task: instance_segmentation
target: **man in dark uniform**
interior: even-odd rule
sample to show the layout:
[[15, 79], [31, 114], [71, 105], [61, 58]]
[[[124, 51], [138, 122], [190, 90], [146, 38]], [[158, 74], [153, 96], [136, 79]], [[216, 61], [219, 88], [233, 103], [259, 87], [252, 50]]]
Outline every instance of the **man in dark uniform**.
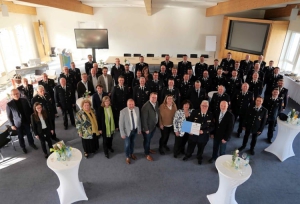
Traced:
[[244, 75], [245, 77], [244, 71], [242, 68], [241, 70], [240, 63], [239, 61], [235, 61], [235, 65], [234, 65], [233, 69], [231, 69], [229, 74], [228, 76], [229, 78], [232, 77], [232, 71], [236, 71], [237, 73], [237, 78], [240, 78], [243, 83], [244, 81]]
[[33, 91], [33, 86], [30, 84], [28, 84], [28, 80], [26, 78], [22, 78], [22, 85], [17, 88], [19, 91], [22, 99], [23, 98], [24, 98], [28, 100], [29, 104], [30, 104], [33, 97], [34, 89]]
[[200, 80], [202, 88], [204, 88], [206, 92], [206, 94], [211, 91], [212, 81], [208, 74], [208, 71], [204, 71], [203, 74], [203, 76]]
[[[283, 88], [284, 83], [283, 79], [279, 79], [277, 83], [278, 85], [277, 87], [279, 91], [279, 95], [278, 97], [283, 99], [283, 102], [282, 111], [285, 111], [287, 104], [289, 96], [288, 93], [288, 89], [284, 87]], [[275, 86], [273, 89], [276, 88]]]
[[242, 69], [245, 76], [246, 75], [247, 75], [249, 71], [253, 69], [254, 65], [253, 61], [250, 60], [250, 56], [248, 53], [245, 57], [245, 60], [241, 60], [240, 65], [240, 69]]
[[235, 60], [234, 60], [231, 58], [232, 56], [230, 52], [227, 53], [227, 58], [223, 58], [220, 64], [220, 65], [223, 69], [223, 75], [226, 77], [228, 77], [228, 75], [230, 72], [230, 70], [232, 70], [235, 64]]
[[[47, 74], [45, 73], [43, 73], [43, 79], [38, 82], [38, 85], [42, 85], [44, 88], [45, 92], [49, 94], [53, 102], [55, 101], [54, 97], [54, 93], [55, 81], [53, 79], [49, 79]], [[55, 116], [58, 117], [57, 110], [55, 104], [56, 103], [51, 104], [53, 105], [54, 113], [55, 111]], [[30, 102], [31, 104], [31, 101]]]
[[209, 65], [208, 69], [209, 77], [212, 79], [217, 76], [217, 71], [219, 67], [219, 61], [220, 60], [216, 59], [215, 58], [214, 63], [213, 65]]
[[[111, 69], [111, 75], [114, 80], [115, 84], [118, 84], [118, 77], [122, 75], [123, 73], [124, 71], [125, 73], [125, 69], [124, 65], [120, 64], [120, 59], [118, 58], [115, 59], [115, 64]], [[125, 82], [126, 84], [126, 80], [125, 78]], [[129, 64], [128, 67], [129, 68]], [[127, 70], [129, 71], [129, 69]], [[126, 64], [125, 65], [126, 67]]]
[[188, 77], [189, 81], [191, 81], [193, 84], [197, 79], [197, 77], [193, 75], [193, 69], [192, 68], [188, 68], [187, 73], [189, 77], [189, 79]]
[[146, 86], [150, 89], [150, 93], [155, 92], [156, 92], [158, 97], [158, 101], [160, 101], [161, 94], [162, 90], [163, 89], [165, 85], [164, 85], [163, 81], [159, 80], [159, 73], [156, 71], [154, 71], [152, 75], [153, 76], [153, 80], [149, 81], [149, 80], [147, 81]]
[[257, 72], [259, 76], [258, 76], [259, 78], [258, 79], [263, 82], [264, 82], [264, 74], [260, 68], [260, 67], [259, 63], [255, 63], [254, 65], [254, 69], [248, 72], [248, 74], [246, 78], [246, 81], [250, 81], [252, 79], [253, 73]]
[[140, 56], [139, 59], [140, 62], [135, 65], [135, 76], [138, 70], [141, 71], [142, 71], [144, 67], [149, 67], [149, 65], [148, 64], [144, 62], [144, 57], [142, 56]]
[[233, 97], [235, 93], [240, 91], [242, 84], [242, 79], [237, 77], [237, 71], [235, 70], [234, 69], [231, 73], [231, 78], [227, 79], [226, 82], [226, 92], [230, 97], [231, 98]]
[[169, 60], [170, 58], [171, 57], [167, 54], [166, 56], [165, 54], [165, 60], [161, 62], [160, 66], [164, 65], [166, 68], [168, 75], [171, 75], [172, 73], [172, 69], [174, 66], [173, 62]]
[[89, 54], [88, 57], [88, 62], [85, 63], [85, 73], [89, 74], [90, 73], [90, 69], [93, 68], [93, 64], [97, 62], [93, 60], [93, 56]]
[[206, 70], [208, 70], [208, 65], [204, 62], [204, 58], [201, 54], [200, 58], [200, 62], [196, 63], [195, 66], [195, 75], [197, 79], [201, 79], [203, 76], [203, 72]]
[[221, 101], [225, 101], [229, 104], [227, 105], [230, 106], [230, 96], [226, 93], [225, 92], [225, 87], [221, 85], [218, 88], [218, 92], [213, 94], [213, 96], [210, 102], [210, 106], [209, 107], [211, 112], [216, 112], [220, 111], [220, 105]]
[[193, 87], [193, 83], [195, 83], [189, 80], [189, 76], [186, 72], [186, 74], [184, 74], [183, 79], [181, 82], [179, 90], [180, 92], [180, 94], [181, 98], [180, 96], [181, 102], [182, 102], [188, 98], [188, 90]]
[[260, 67], [260, 70], [263, 70], [266, 65], [266, 62], [262, 60], [265, 58], [261, 55], [257, 58], [259, 59], [254, 61], [254, 65], [257, 63], [259, 63]]
[[280, 73], [279, 75], [279, 67], [275, 67], [274, 69], [274, 73], [273, 74], [266, 78], [266, 85], [265, 96], [270, 96], [272, 91], [273, 87], [277, 86], [277, 82], [281, 79], [283, 79], [283, 77]]
[[74, 76], [73, 85], [74, 90], [78, 89], [77, 88], [77, 85], [78, 83], [81, 79], [81, 72], [79, 68], [76, 68], [76, 66], [74, 62], [71, 62], [71, 66], [70, 70], [69, 70], [72, 75]]
[[263, 100], [264, 99], [260, 96], [256, 98], [255, 105], [254, 104], [250, 106], [247, 110], [247, 116], [244, 121], [243, 128], [244, 130], [245, 128], [245, 134], [242, 145], [239, 149], [240, 151], [244, 149], [246, 147], [250, 134], [252, 134], [252, 137], [250, 150], [250, 154], [255, 155], [254, 148], [256, 144], [257, 138], [263, 131], [267, 118], [268, 112], [266, 108], [262, 107]]
[[251, 91], [254, 95], [254, 99], [256, 99], [256, 97], [261, 95], [262, 93], [263, 88], [263, 84], [262, 81], [258, 80], [258, 73], [255, 72], [252, 77], [252, 80], [247, 82], [249, 85], [249, 91]]
[[[124, 72], [119, 76], [123, 76], [124, 78], [124, 86], [125, 84], [128, 88], [130, 97], [132, 96], [133, 88], [132, 86], [134, 78], [134, 75], [132, 71], [129, 71], [129, 64], [125, 64], [125, 68]], [[117, 85], [118, 83], [118, 78], [115, 84]]]
[[140, 70], [138, 70], [135, 75], [135, 77], [132, 82], [132, 90], [135, 86], [139, 85], [140, 81], [139, 83], [140, 79], [140, 78], [142, 75]]
[[236, 121], [238, 116], [239, 118], [239, 126], [237, 132], [237, 137], [240, 137], [241, 131], [242, 133], [243, 123], [246, 117], [246, 112], [249, 106], [252, 105], [254, 100], [253, 93], [248, 91], [249, 89], [249, 85], [246, 83], [245, 82], [242, 86], [241, 91], [237, 92], [231, 99], [232, 105], [232, 113], [233, 113], [235, 117], [235, 121]]
[[45, 90], [43, 86], [41, 85], [40, 84], [37, 88], [37, 93], [33, 98], [31, 102], [32, 106], [33, 106], [35, 102], [40, 102], [43, 108], [47, 113], [47, 117], [49, 118], [51, 123], [52, 123], [52, 128], [53, 126], [54, 133], [52, 136], [52, 140], [56, 141], [60, 141], [59, 140], [56, 136], [55, 129], [55, 111], [54, 111], [52, 103], [55, 103], [55, 101], [53, 101], [48, 93], [45, 93]]
[[119, 76], [118, 81], [118, 85], [114, 86], [113, 91], [112, 89], [111, 100], [113, 106], [116, 110], [117, 116], [117, 120], [115, 121], [119, 121], [119, 116], [120, 112], [123, 108], [127, 107], [127, 101], [129, 98], [129, 94], [128, 87], [124, 85], [124, 78], [123, 76]]
[[172, 70], [172, 75], [171, 75], [168, 77], [174, 79], [175, 87], [178, 88], [180, 87], [181, 76], [179, 74], [178, 76], [177, 69], [178, 68], [173, 67]]
[[163, 101], [167, 95], [172, 95], [174, 100], [174, 103], [178, 106], [176, 107], [180, 107], [180, 94], [179, 89], [174, 86], [174, 79], [170, 78], [168, 80], [168, 86], [163, 88], [161, 95], [161, 99], [160, 104], [164, 103], [163, 102]]
[[61, 78], [65, 78], [66, 79], [66, 83], [69, 84], [73, 89], [74, 84], [74, 80], [75, 78], [73, 74], [71, 73], [70, 72], [69, 68], [66, 66], [63, 67], [63, 72], [61, 73], [58, 80], [59, 83]]
[[150, 87], [145, 86], [145, 83], [146, 81], [144, 77], [140, 77], [140, 85], [134, 87], [133, 90], [133, 100], [134, 100], [137, 107], [141, 110], [142, 106], [148, 101], [150, 94]]
[[281, 112], [283, 105], [283, 99], [278, 97], [279, 95], [279, 91], [277, 88], [272, 91], [272, 95], [270, 96], [265, 97], [265, 99], [263, 103], [263, 107], [265, 107], [268, 111], [268, 120], [267, 118], [268, 126], [268, 132], [267, 134], [269, 143], [272, 143], [273, 133], [274, 129], [275, 129], [277, 117], [280, 112]]
[[207, 99], [207, 95], [205, 89], [201, 88], [201, 82], [198, 80], [196, 80], [194, 84], [194, 87], [191, 87], [188, 91], [187, 95], [187, 99], [189, 99], [191, 103], [193, 109], [198, 109], [198, 108], [202, 101]]
[[165, 65], [161, 65], [159, 73], [159, 78], [162, 82], [163, 80], [164, 85], [167, 86], [168, 80], [168, 76], [169, 76], [166, 70], [166, 69]]
[[188, 59], [187, 55], [183, 55], [183, 61], [179, 62], [178, 65], [178, 71], [179, 75], [183, 76], [187, 71], [188, 68], [192, 68], [192, 65], [190, 61], [187, 61], [187, 57]]
[[212, 113], [208, 111], [209, 103], [207, 100], [203, 100], [200, 106], [200, 109], [192, 112], [191, 116], [191, 120], [192, 122], [201, 124], [200, 130], [198, 135], [190, 135], [188, 141], [188, 145], [186, 153], [184, 158], [182, 159], [185, 161], [189, 159], [194, 151], [196, 144], [198, 149], [197, 154], [198, 164], [201, 165], [203, 157], [202, 157], [204, 149], [209, 139], [210, 132], [211, 134], [214, 129], [213, 113], [212, 115]]
[[64, 122], [64, 126], [65, 130], [68, 129], [68, 119], [67, 115], [69, 114], [70, 119], [72, 126], [76, 127], [75, 126], [75, 121], [73, 112], [73, 108], [75, 105], [75, 92], [70, 85], [66, 84], [66, 80], [63, 78], [61, 78], [60, 81], [60, 85], [57, 85], [54, 89], [55, 102], [57, 107], [61, 109], [63, 117]]
[[273, 74], [274, 68], [274, 61], [272, 60], [270, 61], [269, 62], [269, 66], [263, 67], [265, 68], [261, 71], [264, 73], [264, 78], [265, 76], [264, 81], [265, 83], [264, 84], [266, 83], [267, 79], [267, 77], [269, 77]]
[[211, 89], [214, 91], [216, 91], [220, 85], [225, 86], [226, 84], [226, 79], [222, 74], [223, 71], [222, 68], [218, 68], [217, 72], [217, 76], [215, 76], [212, 80], [212, 85]]

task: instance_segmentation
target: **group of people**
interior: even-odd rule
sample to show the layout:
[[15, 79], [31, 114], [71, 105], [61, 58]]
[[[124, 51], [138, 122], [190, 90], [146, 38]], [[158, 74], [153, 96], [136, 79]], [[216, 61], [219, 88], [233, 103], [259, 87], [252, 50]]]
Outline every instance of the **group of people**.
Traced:
[[[242, 146], [238, 149], [242, 150], [247, 146], [248, 138], [252, 133], [252, 140], [250, 146], [250, 153], [255, 154], [254, 149], [257, 137], [262, 133], [264, 126], [268, 123], [268, 142], [272, 142], [273, 133], [278, 113], [285, 109], [289, 91], [283, 87], [283, 77], [279, 73], [279, 67], [273, 67], [273, 61], [269, 61], [269, 67], [263, 60], [263, 56], [259, 56], [258, 60], [252, 62], [249, 55], [242, 61], [236, 61], [231, 58], [231, 53], [228, 53], [227, 58], [222, 59], [220, 66], [217, 59], [209, 67], [204, 61], [204, 57], [200, 55], [200, 62], [195, 64], [194, 71], [185, 54], [176, 68], [167, 55], [161, 63], [160, 70], [150, 73], [148, 64], [144, 62], [143, 56], [139, 57], [140, 62], [136, 64], [134, 72], [129, 70], [129, 64], [121, 65], [118, 57], [109, 75], [107, 67], [99, 68], [91, 55], [88, 56], [89, 61], [85, 63], [85, 73], [81, 73], [73, 61], [70, 68], [64, 66], [63, 73], [59, 75], [58, 86], [44, 74], [37, 89], [37, 95], [33, 97], [33, 89], [26, 79], [22, 78], [22, 86], [12, 90], [12, 100], [7, 105], [7, 112], [12, 128], [18, 131], [20, 144], [26, 154], [26, 150], [23, 135], [23, 129], [25, 130], [30, 146], [35, 147], [30, 131], [30, 123], [36, 136], [41, 142], [45, 157], [48, 157], [45, 141], [51, 146], [51, 139], [58, 140], [55, 133], [56, 106], [62, 110], [65, 129], [68, 129], [68, 115], [72, 125], [76, 127], [79, 135], [82, 139], [85, 158], [99, 149], [99, 138], [103, 137], [103, 146], [105, 157], [109, 158], [109, 152], [114, 152], [113, 145], [114, 132], [119, 131], [121, 136], [125, 141], [125, 152], [127, 165], [137, 158], [134, 154], [134, 142], [137, 134], [142, 134], [144, 150], [147, 160], [153, 161], [151, 154], [156, 152], [149, 147], [157, 126], [161, 132], [161, 137], [159, 141], [159, 154], [164, 155], [166, 151], [170, 151], [168, 140], [171, 133], [175, 135], [173, 154], [176, 159], [180, 153], [184, 155], [183, 160], [189, 160], [197, 145], [198, 150], [197, 154], [198, 164], [202, 163], [202, 155], [209, 138], [213, 138], [213, 155], [209, 161], [213, 162], [220, 155], [225, 154], [226, 144], [231, 138], [235, 121], [239, 121], [237, 137], [245, 130]], [[198, 135], [182, 132], [181, 128], [184, 120], [202, 124]], [[83, 97], [79, 112], [76, 109], [76, 91], [79, 98]], [[18, 100], [31, 105], [33, 109], [20, 105]], [[265, 85], [266, 87], [264, 98], [260, 96]], [[210, 99], [207, 94], [212, 91], [216, 91]], [[25, 119], [33, 113], [30, 120]], [[77, 112], [75, 117], [73, 111]]]

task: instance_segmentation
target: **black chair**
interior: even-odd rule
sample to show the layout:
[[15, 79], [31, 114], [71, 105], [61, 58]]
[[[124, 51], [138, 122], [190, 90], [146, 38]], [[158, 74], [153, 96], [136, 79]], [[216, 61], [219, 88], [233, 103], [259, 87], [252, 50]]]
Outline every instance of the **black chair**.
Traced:
[[184, 54], [177, 54], [177, 58], [183, 58]]
[[201, 54], [201, 56], [205, 58], [209, 58], [209, 55], [207, 54]]
[[198, 58], [197, 54], [190, 54], [190, 58]]
[[1, 159], [3, 162], [4, 158], [2, 154], [1, 149], [8, 144], [11, 140], [11, 139], [6, 138], [9, 136], [9, 132], [7, 128], [5, 131], [0, 134], [0, 153]]
[[166, 55], [170, 55], [168, 54], [162, 54], [161, 57], [165, 57]]
[[140, 57], [142, 55], [140, 54], [133, 54], [134, 57]]
[[131, 57], [131, 54], [129, 53], [124, 53], [124, 57]]
[[154, 57], [154, 54], [147, 54], [147, 57]]

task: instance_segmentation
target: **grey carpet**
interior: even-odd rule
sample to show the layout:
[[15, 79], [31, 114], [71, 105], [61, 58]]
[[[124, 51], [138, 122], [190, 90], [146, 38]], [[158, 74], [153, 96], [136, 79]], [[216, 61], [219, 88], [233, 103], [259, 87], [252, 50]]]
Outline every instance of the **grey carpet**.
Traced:
[[[113, 146], [116, 152], [111, 154], [111, 159], [105, 159], [102, 146], [100, 152], [87, 159], [83, 159], [80, 165], [79, 178], [83, 183], [89, 201], [82, 201], [76, 203], [92, 203], [113, 204], [117, 203], [128, 204], [134, 203], [145, 204], [168, 203], [177, 204], [209, 204], [206, 195], [217, 192], [219, 179], [217, 171], [214, 165], [207, 162], [212, 153], [212, 140], [207, 144], [204, 155], [204, 161], [202, 165], [198, 165], [194, 156], [186, 162], [182, 161], [182, 156], [178, 159], [173, 158], [172, 151], [163, 156], [157, 154], [153, 154], [154, 162], [149, 162], [144, 158], [142, 144], [142, 136], [137, 137], [135, 150], [138, 160], [133, 161], [131, 165], [125, 165], [124, 142], [118, 133], [114, 137]], [[249, 180], [237, 188], [236, 195], [237, 202], [243, 204], [291, 204], [298, 203], [300, 199], [300, 139], [299, 134], [294, 141], [293, 148], [296, 155], [282, 162], [273, 154], [263, 151], [268, 145], [266, 139], [267, 127], [258, 139], [255, 155], [251, 157], [251, 165], [253, 172]], [[56, 190], [60, 184], [54, 172], [48, 168], [38, 141], [35, 141], [40, 150], [34, 150], [28, 146], [28, 154], [24, 155], [16, 142], [17, 149], [16, 153], [10, 145], [2, 150], [3, 156], [15, 158], [21, 157], [27, 159], [0, 170], [0, 203], [6, 204], [25, 203], [58, 204], [59, 200]], [[64, 130], [61, 115], [56, 121], [57, 136], [82, 151], [82, 146], [74, 127]], [[233, 136], [227, 146], [228, 155], [242, 144], [242, 138], [236, 138], [236, 126]], [[157, 150], [160, 133], [158, 129], [151, 143], [151, 148]], [[300, 106], [291, 100], [288, 106], [300, 110]], [[173, 134], [168, 142], [171, 149], [174, 143]], [[102, 145], [102, 139], [99, 144]]]

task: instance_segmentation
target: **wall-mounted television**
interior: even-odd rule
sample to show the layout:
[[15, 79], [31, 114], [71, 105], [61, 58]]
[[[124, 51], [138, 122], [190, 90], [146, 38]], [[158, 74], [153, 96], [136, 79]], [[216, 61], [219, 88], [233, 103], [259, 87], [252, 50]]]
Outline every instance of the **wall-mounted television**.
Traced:
[[268, 36], [270, 24], [260, 23], [249, 22], [241, 21], [237, 21], [231, 20], [230, 25], [230, 27], [227, 40], [227, 44], [226, 49], [253, 54], [259, 55], [263, 55], [263, 54]]
[[77, 48], [82, 49], [90, 48], [99, 49], [107, 49], [109, 48], [108, 37], [108, 30], [106, 29], [74, 29], [75, 35], [76, 44]]

